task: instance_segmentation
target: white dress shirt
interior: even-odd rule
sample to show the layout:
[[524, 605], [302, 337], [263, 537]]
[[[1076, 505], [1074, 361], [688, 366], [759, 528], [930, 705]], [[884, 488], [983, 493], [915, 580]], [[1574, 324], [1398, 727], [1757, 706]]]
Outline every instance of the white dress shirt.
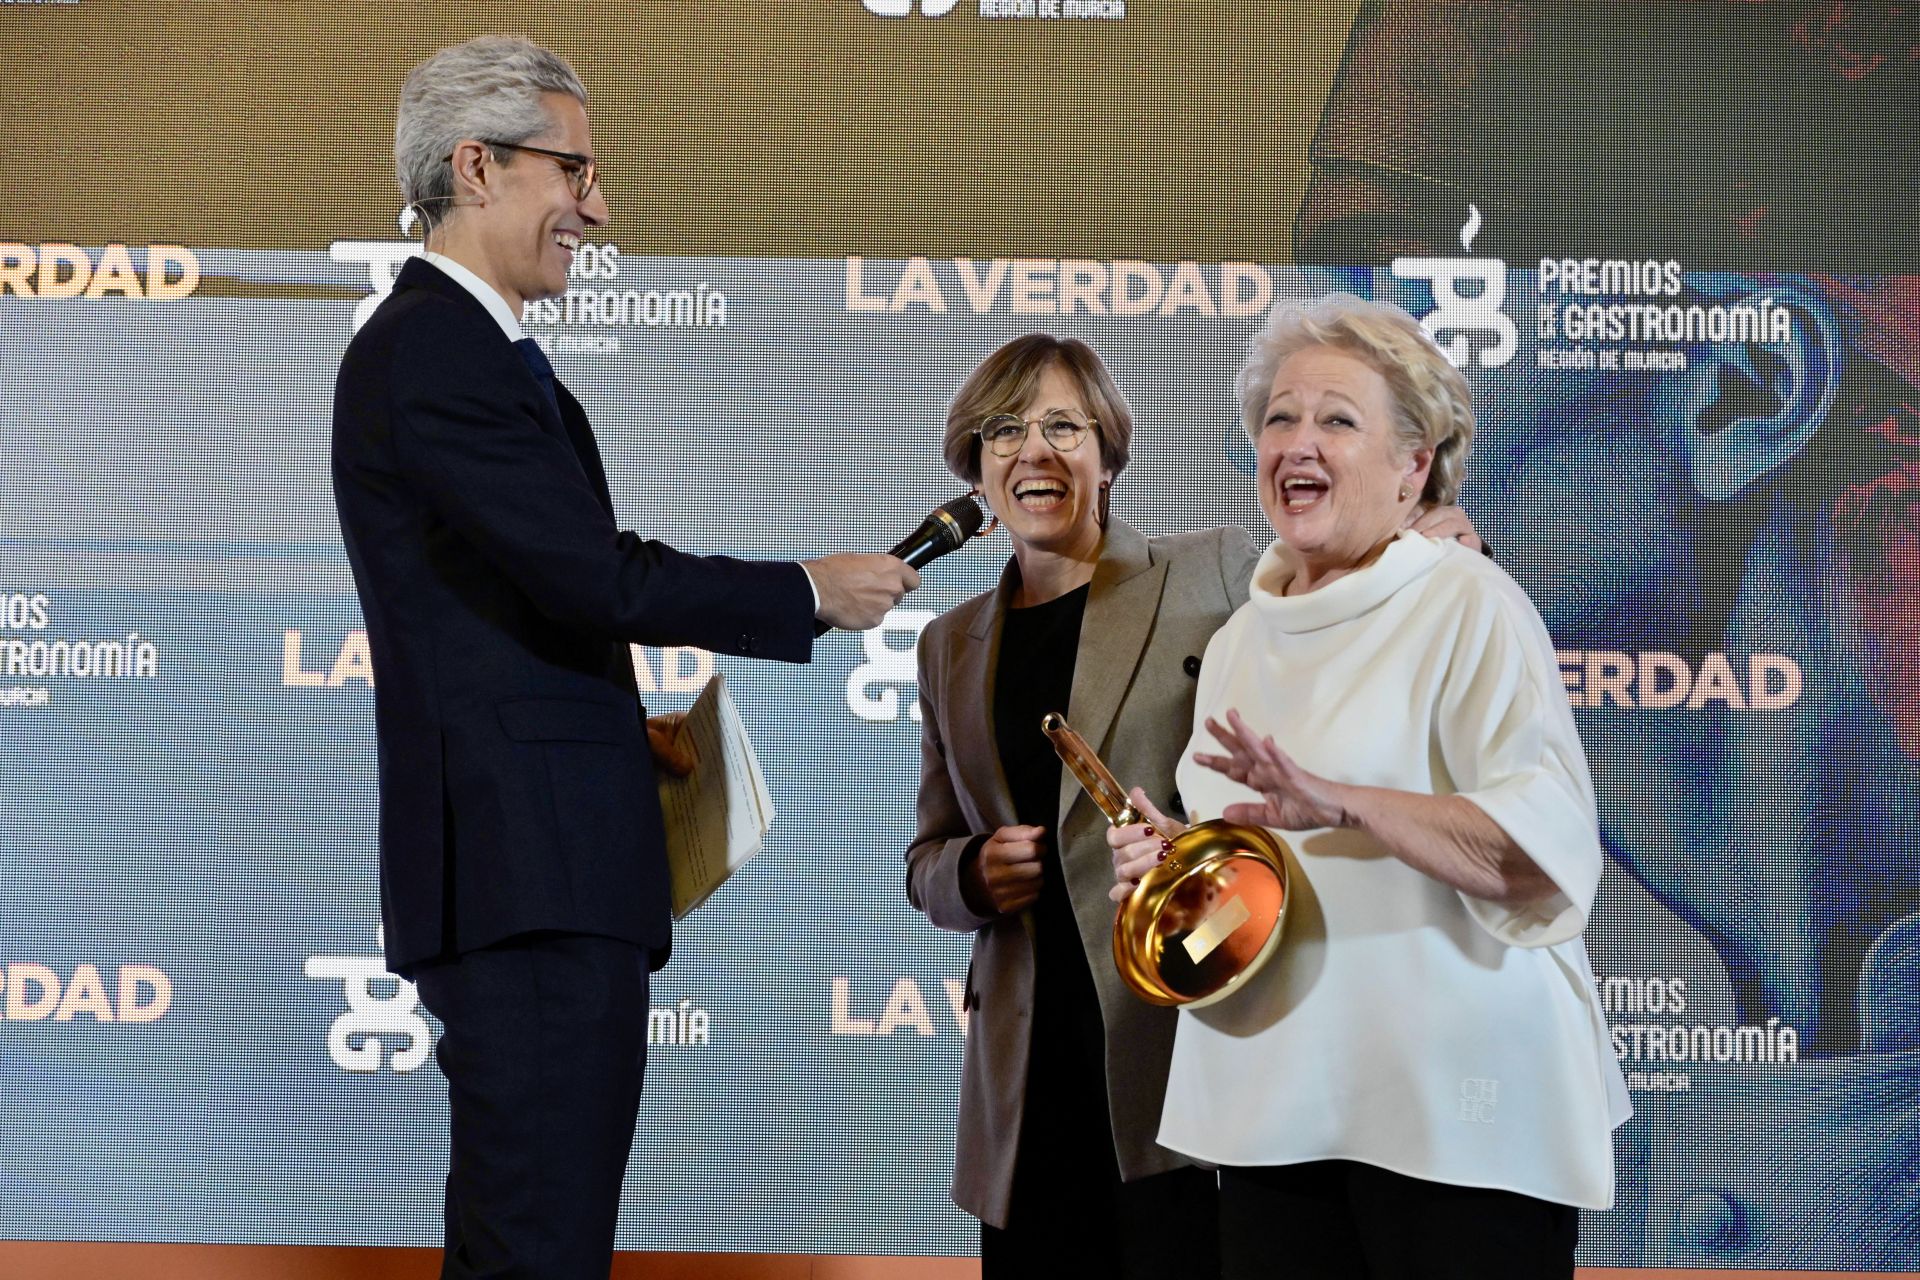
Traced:
[[526, 337], [518, 318], [495, 289], [475, 273], [455, 260], [441, 253], [429, 251], [421, 256], [447, 275], [476, 298], [500, 326], [510, 341], [518, 342]]

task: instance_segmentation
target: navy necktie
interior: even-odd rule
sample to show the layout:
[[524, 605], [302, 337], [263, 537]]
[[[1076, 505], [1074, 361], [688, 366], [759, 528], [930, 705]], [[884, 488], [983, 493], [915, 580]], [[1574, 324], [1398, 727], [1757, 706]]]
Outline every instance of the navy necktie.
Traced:
[[549, 359], [536, 341], [531, 338], [522, 338], [512, 344], [519, 350], [520, 354], [542, 388], [557, 414], [560, 414], [555, 373]]
[[[555, 373], [548, 358], [537, 342], [531, 338], [523, 338], [513, 343], [542, 388], [561, 425], [560, 438], [566, 445], [583, 473], [592, 476], [593, 470], [583, 459], [591, 454], [591, 444], [584, 444], [576, 438], [575, 430], [560, 410]], [[603, 497], [602, 501], [605, 506], [608, 500]]]

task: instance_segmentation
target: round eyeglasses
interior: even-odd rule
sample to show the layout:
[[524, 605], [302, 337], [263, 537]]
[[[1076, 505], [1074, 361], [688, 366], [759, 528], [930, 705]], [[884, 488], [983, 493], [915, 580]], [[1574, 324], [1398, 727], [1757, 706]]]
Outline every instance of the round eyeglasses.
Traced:
[[598, 182], [599, 168], [597, 160], [577, 153], [561, 151], [492, 139], [477, 139], [487, 146], [535, 154], [552, 160], [562, 171], [572, 193], [577, 201], [585, 201]]
[[1027, 420], [1009, 412], [986, 417], [975, 430], [985, 447], [998, 457], [1016, 456], [1023, 448], [1031, 428], [1038, 425], [1042, 438], [1056, 451], [1069, 452], [1079, 447], [1098, 421], [1093, 419], [1083, 420], [1065, 411], [1055, 411], [1038, 420]]

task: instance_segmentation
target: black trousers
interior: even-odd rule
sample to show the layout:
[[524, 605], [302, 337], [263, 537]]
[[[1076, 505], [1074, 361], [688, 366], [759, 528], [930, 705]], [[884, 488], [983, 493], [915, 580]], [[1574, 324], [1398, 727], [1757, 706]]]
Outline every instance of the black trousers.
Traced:
[[1579, 1210], [1512, 1192], [1437, 1184], [1351, 1161], [1322, 1161], [1279, 1167], [1224, 1167], [1220, 1172], [1223, 1274], [1229, 1280], [1284, 1277], [1288, 1280], [1572, 1280]]
[[1217, 1280], [1219, 1273], [1218, 1204], [1214, 1173], [1193, 1168], [1178, 1169], [1123, 1183], [1120, 1178], [1104, 1084], [1103, 1046], [1098, 1007], [1089, 992], [1086, 1002], [1036, 1030], [1007, 1227], [981, 1226], [982, 1280], [1055, 1280], [1064, 1275], [1098, 1276], [1105, 1280]]
[[644, 1075], [649, 999], [649, 953], [643, 948], [604, 937], [533, 933], [422, 968], [414, 975], [424, 1002], [446, 1027], [435, 1051], [450, 1088], [451, 1146], [446, 1195], [444, 1280], [608, 1280], [622, 1187]]
[[1117, 1280], [1212, 1280], [1220, 1274], [1216, 1190], [1213, 1172], [1185, 1167], [1122, 1184], [1114, 1173], [1103, 1177], [1096, 1161], [1082, 1164], [1044, 1191], [1031, 1187], [1025, 1197], [1017, 1175], [1012, 1215], [1005, 1230], [981, 1223], [982, 1280], [1052, 1280], [1071, 1275]]

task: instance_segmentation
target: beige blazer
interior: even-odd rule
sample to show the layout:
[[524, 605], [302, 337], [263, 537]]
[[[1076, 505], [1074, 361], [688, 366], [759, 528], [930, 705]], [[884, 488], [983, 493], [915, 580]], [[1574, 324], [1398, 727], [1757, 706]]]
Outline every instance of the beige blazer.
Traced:
[[[992, 692], [1001, 628], [1015, 578], [1011, 562], [998, 587], [958, 606], [930, 624], [921, 637], [918, 661], [924, 741], [916, 836], [906, 855], [908, 897], [938, 927], [975, 934], [965, 993], [968, 1016], [952, 1195], [959, 1207], [998, 1227], [1006, 1224], [1023, 1111], [1034, 981], [1034, 951], [1020, 915], [978, 915], [961, 893], [960, 869], [969, 847], [1015, 819], [991, 724]], [[1257, 551], [1243, 529], [1224, 528], [1150, 539], [1115, 519], [1089, 587], [1067, 716], [1126, 786], [1142, 785], [1158, 805], [1178, 812], [1173, 780], [1177, 757], [1190, 733], [1197, 673], [1208, 640], [1245, 599]], [[1175, 1025], [1175, 1011], [1145, 1004], [1124, 987], [1111, 958], [1112, 872], [1103, 816], [1063, 768], [1055, 838], [1106, 1025], [1107, 1091], [1120, 1176], [1130, 1180], [1188, 1163], [1156, 1142]]]

